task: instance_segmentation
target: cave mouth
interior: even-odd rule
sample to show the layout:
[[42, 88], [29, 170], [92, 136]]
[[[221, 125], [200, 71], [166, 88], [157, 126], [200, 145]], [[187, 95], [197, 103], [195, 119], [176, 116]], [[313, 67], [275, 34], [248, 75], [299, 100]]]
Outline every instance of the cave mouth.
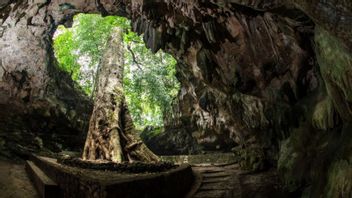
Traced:
[[160, 50], [156, 54], [146, 48], [142, 35], [138, 35], [130, 30], [130, 21], [126, 18], [114, 16], [103, 17], [98, 14], [81, 14], [74, 15], [72, 26], [67, 28], [62, 25], [58, 26], [53, 36], [53, 47], [55, 56], [60, 70], [67, 72], [75, 83], [76, 88], [82, 91], [87, 96], [93, 99], [96, 86], [97, 74], [104, 50], [106, 50], [109, 37], [116, 28], [121, 29], [123, 33], [122, 38], [124, 66], [123, 81], [124, 94], [135, 126], [138, 131], [149, 130], [153, 129], [153, 134], [162, 132], [164, 125], [164, 119], [170, 111], [172, 102], [177, 95], [181, 86], [175, 76], [177, 61], [170, 55]]

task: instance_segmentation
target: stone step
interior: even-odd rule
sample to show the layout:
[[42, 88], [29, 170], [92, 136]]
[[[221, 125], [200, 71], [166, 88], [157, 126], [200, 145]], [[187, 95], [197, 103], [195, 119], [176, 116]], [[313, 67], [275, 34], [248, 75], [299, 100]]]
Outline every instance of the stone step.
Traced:
[[200, 172], [206, 173], [217, 172], [222, 172], [226, 169], [223, 168], [215, 167], [211, 167], [206, 168], [196, 168], [194, 169]]
[[232, 173], [230, 172], [217, 172], [213, 173], [203, 173], [203, 177], [206, 178], [215, 178], [224, 177], [228, 177], [232, 175]]
[[208, 174], [217, 173], [224, 172], [224, 170], [204, 170], [202, 171], [198, 171], [203, 174]]
[[202, 182], [203, 183], [212, 183], [225, 182], [229, 180], [231, 178], [229, 177], [216, 177], [214, 178], [204, 178]]
[[60, 193], [60, 189], [58, 185], [51, 179], [39, 168], [31, 161], [26, 161], [26, 165], [25, 168], [27, 173], [33, 184], [37, 190], [39, 195], [43, 198], [55, 198], [59, 197]]
[[231, 190], [233, 187], [226, 185], [226, 183], [222, 182], [219, 182], [215, 183], [203, 183], [200, 187], [199, 189], [202, 190]]
[[240, 185], [236, 178], [238, 171], [237, 169], [239, 168], [238, 164], [230, 163], [222, 165], [202, 166], [193, 166], [193, 169], [202, 176], [202, 180], [196, 192], [193, 197], [198, 198], [209, 198], [240, 197], [243, 195], [240, 189]]
[[226, 193], [226, 190], [200, 190], [192, 197], [195, 198], [223, 198]]
[[223, 166], [223, 168], [228, 169], [240, 169], [240, 165], [238, 164], [231, 164]]

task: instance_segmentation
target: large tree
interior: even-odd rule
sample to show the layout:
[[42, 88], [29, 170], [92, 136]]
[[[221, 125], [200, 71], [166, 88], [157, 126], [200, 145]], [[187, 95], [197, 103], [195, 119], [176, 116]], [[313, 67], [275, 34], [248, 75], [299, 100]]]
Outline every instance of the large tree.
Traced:
[[59, 27], [54, 40], [54, 45], [55, 53], [61, 69], [68, 72], [77, 83], [78, 87], [94, 99], [94, 89], [96, 80], [97, 66], [108, 43], [109, 38], [113, 29], [118, 26], [123, 29], [124, 59], [124, 92], [132, 118], [137, 129], [141, 130], [148, 125], [159, 127], [163, 125], [163, 120], [165, 113], [169, 112], [173, 98], [177, 95], [179, 88], [179, 84], [175, 76], [176, 60], [170, 55], [165, 53], [161, 50], [155, 54], [151, 50], [147, 49], [142, 37], [131, 31], [130, 21], [125, 18], [113, 16], [102, 17], [96, 14], [79, 14], [74, 17], [74, 22], [72, 28]]
[[128, 161], [130, 162], [134, 161], [155, 162], [160, 159], [146, 147], [137, 135], [130, 115], [128, 110], [123, 91], [123, 72], [124, 68], [122, 36], [122, 32], [120, 28], [115, 28], [111, 35], [106, 48], [101, 58], [98, 70], [98, 76], [96, 84], [93, 113], [90, 120], [88, 133], [82, 158], [85, 160], [106, 160], [116, 162]]

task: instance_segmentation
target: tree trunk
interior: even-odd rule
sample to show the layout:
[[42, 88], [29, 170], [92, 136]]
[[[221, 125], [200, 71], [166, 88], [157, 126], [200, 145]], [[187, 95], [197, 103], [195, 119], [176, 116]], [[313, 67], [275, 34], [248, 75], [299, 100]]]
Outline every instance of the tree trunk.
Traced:
[[130, 115], [128, 110], [123, 91], [123, 71], [124, 67], [121, 29], [117, 28], [112, 34], [106, 49], [100, 62], [97, 81], [97, 86], [95, 92], [94, 107], [92, 115], [90, 120], [88, 133], [84, 148], [83, 156], [83, 160], [106, 160], [119, 163], [123, 161], [134, 161], [155, 162], [160, 159], [149, 150], [137, 135]]

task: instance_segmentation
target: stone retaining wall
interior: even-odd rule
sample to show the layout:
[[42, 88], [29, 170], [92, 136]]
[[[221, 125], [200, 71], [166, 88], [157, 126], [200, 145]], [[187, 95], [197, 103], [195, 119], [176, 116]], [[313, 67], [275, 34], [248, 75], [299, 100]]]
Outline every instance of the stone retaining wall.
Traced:
[[[129, 176], [123, 176], [118, 180], [109, 177], [101, 178], [92, 178], [92, 175], [87, 175], [85, 171], [75, 171], [74, 168], [64, 166], [55, 162], [55, 160], [48, 158], [33, 156], [31, 160], [40, 168], [52, 179], [57, 182], [62, 190], [61, 197], [94, 198], [107, 198], [111, 197], [128, 198], [139, 197], [137, 198], [146, 197], [166, 197], [175, 198], [184, 197], [190, 189], [194, 181], [192, 170], [190, 165], [184, 164], [175, 169], [160, 173], [152, 174], [138, 174], [133, 177]], [[105, 173], [101, 171], [100, 174], [107, 174], [105, 171]], [[96, 170], [93, 174], [99, 174]], [[115, 174], [112, 171], [111, 174]]]

